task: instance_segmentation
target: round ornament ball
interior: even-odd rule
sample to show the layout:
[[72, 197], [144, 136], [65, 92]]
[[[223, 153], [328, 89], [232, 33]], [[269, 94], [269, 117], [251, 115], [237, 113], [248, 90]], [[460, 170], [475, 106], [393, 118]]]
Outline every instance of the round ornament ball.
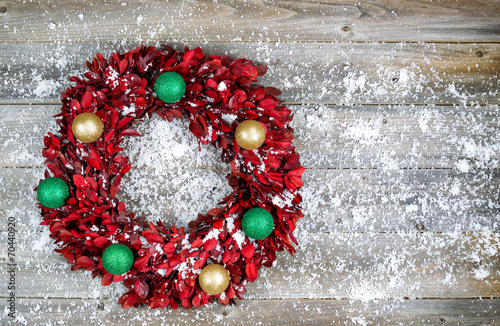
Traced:
[[154, 89], [158, 98], [164, 102], [169, 103], [174, 103], [180, 100], [184, 96], [186, 89], [186, 84], [184, 80], [181, 75], [175, 72], [166, 72], [158, 76], [156, 80], [154, 85]]
[[69, 188], [67, 184], [61, 179], [56, 177], [50, 177], [43, 180], [39, 185], [37, 189], [37, 197], [40, 203], [44, 206], [48, 208], [57, 208], [63, 206], [66, 202], [69, 197]]
[[112, 244], [105, 249], [102, 255], [102, 263], [105, 270], [109, 273], [115, 275], [121, 275], [125, 273], [130, 270], [134, 262], [134, 257], [131, 249], [127, 246], [123, 244]]
[[72, 128], [73, 133], [76, 138], [82, 142], [87, 143], [93, 142], [100, 138], [103, 131], [103, 124], [100, 118], [96, 114], [88, 112], [80, 113], [73, 121]]
[[201, 272], [199, 276], [199, 283], [202, 290], [209, 294], [213, 295], [217, 295], [225, 291], [229, 285], [230, 280], [229, 273], [222, 265], [216, 264], [211, 264], [204, 267]]
[[245, 213], [242, 220], [242, 228], [244, 232], [248, 237], [256, 240], [260, 240], [265, 238], [270, 235], [274, 228], [274, 221], [272, 215], [266, 210], [262, 208], [252, 208]]
[[253, 150], [258, 148], [264, 143], [266, 136], [266, 129], [260, 122], [253, 120], [245, 120], [238, 125], [235, 132], [235, 139], [239, 146], [247, 150]]

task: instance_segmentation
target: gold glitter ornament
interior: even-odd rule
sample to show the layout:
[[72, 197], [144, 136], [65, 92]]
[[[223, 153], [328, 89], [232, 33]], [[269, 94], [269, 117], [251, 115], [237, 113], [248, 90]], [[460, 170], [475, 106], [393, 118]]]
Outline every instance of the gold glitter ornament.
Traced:
[[72, 129], [73, 133], [76, 138], [82, 142], [87, 143], [93, 142], [100, 138], [103, 131], [103, 124], [100, 118], [95, 114], [89, 112], [85, 112], [80, 114], [73, 120]]
[[222, 265], [216, 264], [211, 264], [204, 267], [201, 272], [198, 278], [201, 288], [207, 293], [213, 295], [217, 295], [225, 291], [229, 284], [230, 280], [229, 273]]
[[238, 125], [235, 132], [235, 137], [236, 141], [240, 147], [249, 150], [253, 150], [258, 148], [264, 143], [266, 136], [266, 130], [264, 126], [260, 122], [253, 120], [245, 120]]

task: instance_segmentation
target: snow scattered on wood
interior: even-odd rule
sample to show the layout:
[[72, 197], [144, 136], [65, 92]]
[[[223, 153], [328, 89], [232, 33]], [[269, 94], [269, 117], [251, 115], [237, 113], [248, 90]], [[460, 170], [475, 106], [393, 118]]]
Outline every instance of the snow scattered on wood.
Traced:
[[[270, 72], [261, 83], [284, 88], [284, 101], [299, 103], [333, 102], [341, 105], [312, 104], [291, 107], [295, 112], [296, 143], [304, 149], [301, 153], [302, 164], [310, 169], [304, 174], [305, 186], [302, 191], [305, 216], [298, 224], [296, 236], [300, 244], [295, 258], [282, 253], [273, 269], [263, 269], [257, 282], [249, 285], [246, 299], [300, 298], [315, 299], [333, 298], [373, 304], [380, 300], [394, 300], [379, 309], [393, 311], [407, 298], [418, 299], [422, 294], [440, 297], [472, 297], [487, 293], [498, 296], [495, 286], [500, 274], [498, 267], [500, 217], [498, 195], [500, 148], [499, 105], [482, 105], [482, 99], [498, 96], [498, 79], [487, 81], [484, 93], [466, 87], [476, 76], [466, 74], [458, 81], [449, 81], [445, 71], [437, 69], [429, 62], [446, 61], [432, 45], [386, 44], [368, 44], [365, 50], [377, 53], [370, 66], [362, 65], [365, 58], [355, 44], [339, 44], [331, 47], [337, 50], [325, 57], [307, 57], [318, 52], [319, 45], [255, 43], [249, 46], [226, 43], [205, 45], [209, 53], [248, 57], [270, 66]], [[38, 166], [32, 169], [4, 168], [0, 177], [6, 187], [1, 200], [4, 216], [16, 216], [18, 225], [18, 297], [31, 293], [35, 287], [42, 298], [94, 299], [115, 301], [124, 290], [120, 284], [104, 287], [87, 272], [70, 272], [65, 260], [56, 254], [47, 229], [41, 227], [33, 189], [43, 175], [41, 144], [47, 131], [57, 132], [54, 120], [36, 120], [55, 113], [54, 108], [34, 106], [17, 111], [16, 119], [5, 106], [0, 108], [0, 129], [12, 131], [2, 138], [4, 148], [10, 148], [9, 166]], [[228, 167], [220, 163], [219, 152], [207, 145], [200, 148], [188, 129], [189, 121], [175, 120], [171, 123], [155, 118], [138, 126], [141, 138], [128, 139], [124, 146], [133, 168], [123, 180], [120, 196], [130, 210], [151, 220], [161, 219], [168, 225], [186, 226], [196, 215], [212, 208], [231, 190], [224, 177]], [[64, 26], [48, 24], [58, 42], [47, 45], [19, 45], [17, 49], [42, 49], [26, 59], [12, 59], [0, 89], [10, 91], [2, 99], [20, 101], [54, 101], [67, 85], [67, 77], [84, 73], [83, 61], [90, 59], [95, 52], [107, 53], [129, 47], [130, 43], [116, 41], [91, 47], [77, 44], [65, 44]], [[23, 298], [22, 302], [33, 314], [50, 311], [78, 314], [95, 309], [93, 301], [76, 299], [71, 308], [62, 305], [47, 307]], [[245, 313], [256, 324], [262, 319], [257, 312], [243, 304], [227, 309]], [[166, 320], [169, 313], [155, 311], [142, 318], [147, 321]], [[352, 317], [352, 323], [368, 325], [362, 309], [356, 306], [360, 316]], [[361, 106], [361, 102], [376, 103], [421, 103], [405, 105]], [[202, 311], [188, 313], [195, 321], [207, 321]], [[31, 125], [30, 131], [20, 129], [13, 124], [14, 119]], [[87, 324], [103, 322], [90, 313], [84, 319]], [[140, 35], [136, 41], [154, 39], [156, 26], [149, 35]], [[133, 35], [133, 27], [125, 26], [120, 35]], [[135, 18], [138, 25], [147, 24], [140, 12]], [[78, 13], [73, 23], [85, 20], [85, 13]], [[442, 98], [457, 105], [441, 107]], [[102, 308], [106, 313], [114, 309], [111, 303]], [[305, 55], [298, 56], [293, 48], [302, 48]], [[219, 315], [212, 322], [223, 322], [225, 316]], [[407, 53], [418, 46], [423, 53]], [[0, 273], [6, 273], [6, 264], [0, 266]], [[296, 309], [308, 311], [307, 303]], [[227, 114], [224, 119], [229, 122], [235, 117]], [[192, 32], [203, 34], [202, 26]], [[82, 32], [91, 25], [83, 23]], [[0, 257], [7, 256], [3, 246]], [[17, 322], [27, 324], [23, 316]]]

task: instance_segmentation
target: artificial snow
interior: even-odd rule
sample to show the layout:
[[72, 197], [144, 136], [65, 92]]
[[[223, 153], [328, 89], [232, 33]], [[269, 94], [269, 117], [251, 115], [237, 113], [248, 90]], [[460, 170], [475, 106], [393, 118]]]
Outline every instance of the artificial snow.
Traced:
[[[304, 299], [329, 299], [348, 300], [345, 310], [360, 315], [350, 318], [353, 324], [370, 325], [366, 306], [373, 305], [382, 311], [397, 311], [406, 298], [417, 299], [424, 293], [431, 297], [469, 298], [484, 295], [499, 296], [491, 280], [498, 280], [499, 230], [498, 172], [500, 152], [499, 107], [482, 101], [499, 95], [497, 79], [489, 81], [488, 93], [470, 93], [462, 83], [451, 81], [440, 71], [425, 68], [440, 52], [428, 44], [366, 44], [366, 52], [381, 53], [370, 58], [373, 70], [359, 63], [357, 45], [348, 43], [329, 45], [334, 50], [325, 57], [316, 57], [315, 44], [261, 42], [262, 34], [256, 33], [257, 42], [247, 45], [237, 42], [199, 44], [211, 54], [228, 54], [234, 57], [247, 57], [269, 66], [269, 73], [259, 80], [265, 85], [279, 86], [284, 93], [281, 99], [289, 102], [294, 115], [295, 142], [306, 170], [302, 189], [304, 218], [298, 221], [295, 235], [299, 243], [295, 257], [281, 252], [272, 269], [261, 268], [257, 282], [248, 285], [244, 300], [226, 310], [244, 316], [252, 325], [262, 323], [260, 312], [254, 310], [253, 301], [263, 299], [271, 305], [294, 299], [294, 309], [320, 315], [329, 309], [329, 300], [313, 310]], [[89, 14], [83, 12], [67, 18], [82, 29], [81, 39], [71, 39], [61, 24], [46, 23], [54, 43], [30, 45], [34, 50], [30, 57], [6, 63], [6, 72], [1, 83], [2, 97], [25, 103], [42, 101], [42, 105], [0, 105], [3, 153], [0, 180], [7, 186], [1, 196], [3, 217], [16, 217], [18, 259], [17, 280], [19, 303], [31, 317], [40, 314], [55, 316], [46, 325], [65, 324], [58, 315], [81, 316], [85, 324], [105, 324], [125, 288], [120, 282], [104, 288], [88, 271], [71, 272], [66, 260], [55, 252], [48, 228], [40, 225], [40, 216], [33, 190], [45, 171], [41, 150], [46, 132], [58, 133], [54, 116], [61, 106], [52, 104], [69, 84], [66, 78], [86, 72], [83, 62], [99, 51], [108, 56], [112, 51], [155, 42], [158, 33], [170, 28], [171, 17], [165, 17], [165, 23], [153, 25], [140, 13], [135, 14], [111, 42], [96, 43], [90, 29], [94, 23], [87, 21]], [[220, 151], [208, 146], [200, 146], [190, 132], [188, 120], [175, 120], [169, 123], [156, 116], [135, 126], [143, 137], [126, 138], [123, 146], [132, 163], [132, 169], [123, 179], [119, 196], [129, 210], [149, 220], [185, 227], [200, 213], [204, 214], [232, 191], [225, 178], [230, 168], [220, 162]], [[131, 310], [123, 312], [117, 323], [169, 324], [172, 311]], [[217, 315], [212, 321], [201, 311], [179, 312], [199, 323], [224, 323], [225, 316]], [[402, 55], [412, 47], [421, 49], [420, 58], [390, 65], [384, 64]], [[271, 199], [276, 206], [291, 206], [291, 196], [285, 192]], [[185, 32], [175, 27], [176, 36], [162, 43], [185, 44]], [[245, 237], [241, 230], [232, 236], [238, 246], [243, 246]], [[133, 25], [150, 25], [149, 33], [138, 34]], [[238, 116], [226, 113], [222, 118], [231, 125]], [[136, 108], [132, 105], [122, 110], [121, 115], [133, 114]], [[190, 11], [179, 8], [178, 16], [191, 17]], [[18, 315], [16, 322], [27, 325], [26, 316]], [[203, 26], [189, 32], [204, 36]], [[4, 24], [4, 32], [15, 34], [14, 28]], [[6, 246], [1, 246], [0, 258], [7, 257]], [[6, 309], [1, 309], [0, 321], [7, 320]], [[1, 263], [0, 274], [5, 275], [7, 267]], [[226, 83], [220, 82], [218, 90], [226, 90]], [[234, 227], [234, 218], [227, 221], [228, 228]], [[454, 105], [440, 105], [443, 98]], [[90, 47], [76, 41], [93, 42]], [[122, 1], [118, 6], [125, 9], [128, 4]], [[206, 239], [219, 236], [214, 231]], [[219, 306], [206, 308], [209, 313]]]

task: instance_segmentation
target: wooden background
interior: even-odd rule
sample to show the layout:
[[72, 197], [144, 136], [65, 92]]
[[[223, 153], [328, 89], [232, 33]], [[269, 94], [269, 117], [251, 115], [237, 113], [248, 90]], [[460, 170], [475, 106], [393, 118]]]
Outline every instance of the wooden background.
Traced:
[[[299, 1], [131, 1], [63, 0], [50, 2], [0, 0], [0, 181], [0, 324], [30, 325], [330, 325], [334, 324], [385, 325], [500, 325], [500, 205], [499, 201], [500, 165], [500, 2], [495, 0], [475, 1]], [[38, 226], [40, 217], [32, 190], [43, 175], [42, 140], [47, 131], [56, 131], [52, 116], [59, 110], [59, 94], [68, 86], [67, 77], [85, 72], [84, 62], [100, 51], [106, 56], [115, 50], [125, 51], [140, 44], [202, 47], [207, 54], [228, 54], [234, 57], [246, 57], [271, 68], [261, 83], [283, 89], [282, 98], [295, 113], [296, 143], [305, 167], [304, 208], [306, 216], [298, 227], [299, 249], [295, 258], [282, 252], [274, 268], [262, 271], [258, 281], [248, 286], [247, 296], [234, 307], [216, 305], [200, 310], [123, 310], [116, 304], [121, 288], [104, 288], [86, 272], [70, 272], [66, 261], [52, 252], [47, 231]], [[150, 166], [136, 166], [123, 197], [140, 211], [144, 201], [152, 206], [143, 213], [157, 212], [167, 224], [175, 220], [178, 185], [163, 186], [157, 194], [154, 183], [145, 189], [135, 189], [132, 183], [148, 176]], [[214, 160], [190, 160], [185, 157], [166, 163], [165, 179], [182, 176], [187, 179], [205, 175], [223, 180], [226, 167]], [[17, 320], [7, 317], [7, 219], [10, 215], [16, 219], [16, 298]], [[215, 202], [226, 190], [217, 184], [209, 198]], [[141, 201], [133, 196], [134, 190], [143, 195]], [[142, 154], [132, 150], [132, 160]], [[182, 164], [184, 171], [169, 168]], [[145, 122], [142, 133], [151, 125]], [[184, 205], [194, 198], [184, 198]]]

